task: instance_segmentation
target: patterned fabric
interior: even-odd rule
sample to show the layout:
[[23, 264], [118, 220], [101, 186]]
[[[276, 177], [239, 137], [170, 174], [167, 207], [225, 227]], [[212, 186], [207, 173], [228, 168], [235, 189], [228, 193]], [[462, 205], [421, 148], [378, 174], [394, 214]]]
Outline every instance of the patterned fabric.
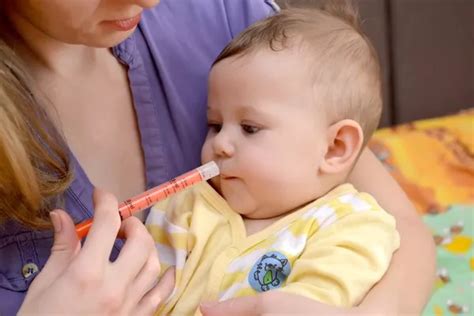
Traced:
[[425, 216], [425, 222], [432, 230], [437, 246], [437, 278], [432, 297], [425, 309], [423, 315], [434, 315], [438, 316], [459, 314], [464, 315], [474, 315], [474, 309], [473, 301], [474, 295], [474, 249], [473, 245], [474, 233], [474, 209], [473, 205], [453, 205], [445, 213], [437, 215], [429, 215]]
[[229, 208], [224, 199], [206, 183], [202, 183], [181, 194], [156, 205], [151, 210], [147, 219], [147, 227], [155, 240], [162, 264], [162, 271], [171, 266], [176, 266], [176, 287], [173, 296], [161, 310], [161, 314], [189, 315], [194, 313], [201, 300], [223, 300], [275, 289], [312, 298], [321, 302], [341, 306], [352, 306], [358, 303], [365, 294], [384, 274], [390, 262], [392, 254], [399, 246], [399, 237], [396, 231], [394, 218], [383, 210], [370, 195], [358, 192], [349, 184], [340, 186], [321, 198], [279, 219], [260, 231], [248, 236], [241, 216]]
[[369, 146], [398, 181], [414, 203], [427, 225], [431, 228], [437, 247], [437, 279], [432, 296], [422, 315], [474, 315], [474, 199], [474, 108], [457, 115], [434, 119], [419, 121], [389, 129], [383, 129], [377, 132]]

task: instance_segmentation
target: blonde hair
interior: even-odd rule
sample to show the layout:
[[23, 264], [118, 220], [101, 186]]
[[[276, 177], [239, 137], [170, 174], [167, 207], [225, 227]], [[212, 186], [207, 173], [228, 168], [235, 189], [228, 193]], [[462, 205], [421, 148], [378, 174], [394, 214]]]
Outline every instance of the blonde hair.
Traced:
[[348, 0], [334, 0], [328, 2], [320, 8], [290, 8], [282, 10], [277, 14], [254, 24], [239, 35], [224, 48], [213, 64], [233, 56], [241, 56], [266, 47], [276, 51], [299, 45], [312, 64], [311, 70], [313, 76], [316, 102], [328, 113], [329, 119], [335, 122], [344, 119], [353, 119], [360, 124], [364, 134], [364, 144], [378, 126], [382, 109], [382, 100], [380, 67], [377, 54], [366, 35], [361, 30], [357, 11]]
[[62, 137], [49, 118], [41, 101], [30, 89], [32, 82], [23, 68], [19, 59], [14, 53], [4, 42], [0, 40], [0, 223], [10, 220], [16, 221], [26, 226], [39, 229], [51, 227], [47, 216], [52, 204], [57, 203], [56, 199], [69, 186], [72, 176], [69, 164], [69, 157]]

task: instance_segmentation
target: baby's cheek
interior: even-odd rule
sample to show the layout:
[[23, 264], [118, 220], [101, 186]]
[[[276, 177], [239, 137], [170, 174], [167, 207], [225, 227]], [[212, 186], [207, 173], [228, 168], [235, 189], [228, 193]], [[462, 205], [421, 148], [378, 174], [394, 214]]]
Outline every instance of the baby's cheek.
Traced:
[[261, 160], [257, 159], [247, 159], [245, 162], [245, 168], [246, 178], [250, 180], [254, 183], [268, 183], [268, 181], [273, 181], [277, 175], [278, 170], [276, 170], [274, 165], [270, 159]]
[[251, 186], [251, 189], [256, 197], [263, 201], [267, 200], [270, 198], [275, 198], [274, 195], [275, 192], [280, 191], [280, 187], [282, 186], [281, 180], [282, 180], [279, 174], [279, 170], [273, 167], [270, 162], [268, 164], [260, 166], [260, 168], [255, 169], [253, 173], [248, 177], [250, 177], [249, 186]]

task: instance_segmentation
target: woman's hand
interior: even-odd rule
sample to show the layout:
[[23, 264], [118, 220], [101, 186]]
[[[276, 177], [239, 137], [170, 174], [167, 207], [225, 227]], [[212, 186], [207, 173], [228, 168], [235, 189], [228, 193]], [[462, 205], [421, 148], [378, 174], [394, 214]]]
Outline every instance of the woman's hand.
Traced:
[[[339, 307], [335, 307], [323, 304], [302, 296], [286, 293], [279, 291], [269, 291], [258, 295], [236, 298], [217, 303], [218, 302], [210, 302], [202, 303], [200, 309], [203, 316], [234, 316], [247, 315], [245, 316], [276, 315], [280, 316], [287, 315], [323, 315], [327, 316], [360, 315], [382, 315], [364, 310], [358, 307], [354, 307], [349, 309]], [[389, 313], [383, 313], [383, 315], [390, 315]]]
[[[172, 270], [167, 271], [157, 284], [160, 267], [157, 252], [152, 239], [141, 222], [136, 218], [130, 218], [122, 223], [119, 218], [117, 201], [112, 195], [96, 190], [94, 194], [95, 211], [93, 225], [82, 248], [76, 235], [74, 225], [67, 213], [57, 209], [50, 214], [55, 230], [55, 239], [51, 254], [44, 268], [31, 285], [19, 313], [21, 315], [33, 314], [38, 315], [67, 314], [102, 315], [151, 315], [161, 302], [168, 297], [174, 286], [174, 274]], [[118, 232], [127, 240], [115, 263], [110, 262], [109, 257]]]

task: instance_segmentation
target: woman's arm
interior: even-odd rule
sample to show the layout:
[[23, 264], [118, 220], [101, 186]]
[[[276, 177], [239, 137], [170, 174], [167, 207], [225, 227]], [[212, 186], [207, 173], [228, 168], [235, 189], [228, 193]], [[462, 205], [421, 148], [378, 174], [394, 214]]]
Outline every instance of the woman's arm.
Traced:
[[379, 204], [396, 218], [398, 231], [401, 237], [401, 244], [399, 250], [395, 253], [389, 269], [383, 278], [368, 294], [360, 306], [361, 308], [374, 311], [391, 310], [398, 314], [420, 313], [430, 296], [435, 275], [435, 247], [431, 234], [424, 224], [405, 194], [397, 183], [389, 174], [369, 149], [365, 149], [350, 176], [349, 180], [358, 190], [368, 192], [376, 198]]

